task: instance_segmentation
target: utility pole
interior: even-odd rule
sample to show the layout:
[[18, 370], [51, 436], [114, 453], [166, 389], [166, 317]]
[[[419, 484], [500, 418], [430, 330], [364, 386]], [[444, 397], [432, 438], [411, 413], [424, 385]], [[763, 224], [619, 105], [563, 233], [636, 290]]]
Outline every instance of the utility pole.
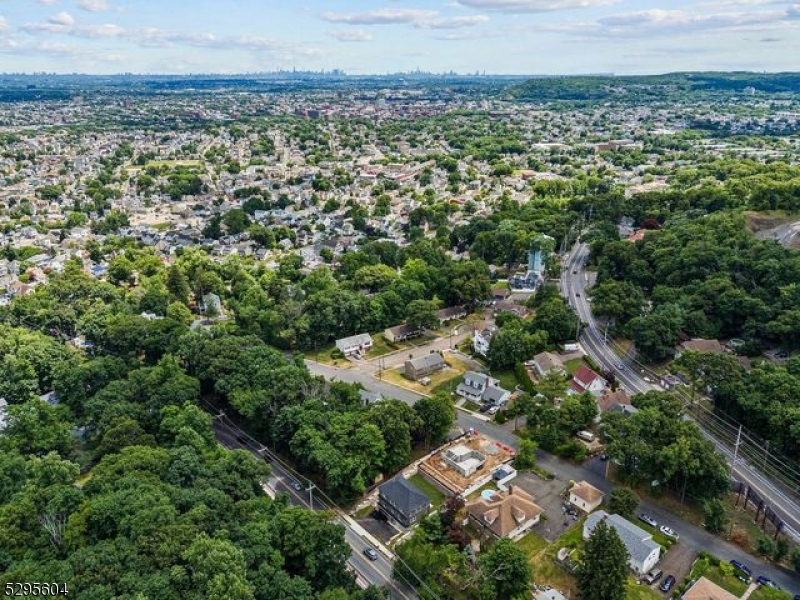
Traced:
[[314, 490], [316, 486], [312, 483], [309, 480], [309, 486], [307, 490], [309, 493], [309, 506], [310, 510], [313, 510], [313, 490]]
[[736, 463], [738, 456], [738, 452], [741, 441], [742, 427], [744, 427], [740, 424], [737, 435], [734, 451], [734, 456], [731, 465], [730, 472], [730, 476], [732, 480], [733, 477], [733, 473]]

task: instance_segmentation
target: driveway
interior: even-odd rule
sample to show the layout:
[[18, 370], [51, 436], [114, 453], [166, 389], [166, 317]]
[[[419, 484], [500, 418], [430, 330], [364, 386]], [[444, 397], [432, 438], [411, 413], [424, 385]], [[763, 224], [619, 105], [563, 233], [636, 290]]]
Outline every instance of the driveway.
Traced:
[[534, 531], [547, 540], [551, 542], [558, 538], [568, 529], [574, 525], [577, 519], [565, 514], [563, 510], [564, 500], [560, 494], [567, 488], [567, 482], [558, 478], [548, 481], [542, 479], [536, 475], [528, 473], [521, 473], [510, 483], [517, 486], [534, 497], [534, 502], [542, 508], [547, 518], [535, 527]]
[[583, 467], [588, 471], [604, 479], [607, 479], [607, 472], [609, 461], [605, 461], [601, 460], [599, 455], [586, 460], [583, 464]]
[[[658, 566], [664, 573], [663, 577], [670, 575], [674, 575], [678, 583], [683, 581], [688, 575], [697, 556], [697, 551], [684, 544], [679, 541], [664, 555]], [[656, 588], [660, 582], [656, 582], [652, 587]]]

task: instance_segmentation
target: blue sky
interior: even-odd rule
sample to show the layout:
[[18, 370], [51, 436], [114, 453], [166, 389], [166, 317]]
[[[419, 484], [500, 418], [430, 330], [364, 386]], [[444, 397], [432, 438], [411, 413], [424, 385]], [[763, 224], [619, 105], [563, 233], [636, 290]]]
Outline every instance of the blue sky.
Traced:
[[532, 74], [611, 72], [622, 73], [656, 73], [680, 70], [800, 70], [800, 2], [773, 0], [425, 0], [0, 0], [0, 72], [165, 73], [237, 73], [289, 69], [343, 69], [349, 73], [381, 73], [412, 70]]

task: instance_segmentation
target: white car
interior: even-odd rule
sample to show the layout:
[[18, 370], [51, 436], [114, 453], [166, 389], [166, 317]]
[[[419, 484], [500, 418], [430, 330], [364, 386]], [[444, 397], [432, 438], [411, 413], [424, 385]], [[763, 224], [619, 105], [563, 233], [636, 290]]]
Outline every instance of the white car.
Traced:
[[659, 529], [661, 533], [668, 537], [672, 538], [677, 540], [679, 536], [678, 535], [673, 529], [665, 525], [662, 525]]
[[488, 414], [493, 415], [497, 413], [500, 407], [496, 405], [493, 405], [487, 412]]

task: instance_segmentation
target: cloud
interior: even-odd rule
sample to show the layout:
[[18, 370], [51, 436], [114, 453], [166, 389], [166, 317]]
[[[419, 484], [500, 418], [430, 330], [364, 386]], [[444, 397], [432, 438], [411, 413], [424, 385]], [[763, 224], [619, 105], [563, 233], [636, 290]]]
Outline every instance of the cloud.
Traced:
[[67, 27], [74, 25], [75, 21], [73, 17], [66, 11], [63, 11], [53, 16], [48, 19], [48, 22], [54, 25]]
[[321, 15], [324, 20], [334, 23], [341, 23], [357, 25], [405, 24], [409, 24], [436, 17], [440, 14], [436, 11], [415, 9], [397, 9], [385, 8], [357, 13], [350, 13], [326, 12]]
[[81, 9], [91, 12], [100, 12], [110, 10], [110, 7], [107, 0], [79, 0], [78, 4]]
[[4, 32], [9, 30], [10, 26], [7, 19], [3, 16], [0, 15], [0, 32]]
[[459, 5], [482, 10], [494, 10], [509, 13], [529, 13], [548, 12], [573, 9], [589, 8], [614, 4], [621, 0], [457, 0]]
[[650, 37], [654, 36], [688, 34], [700, 31], [730, 31], [763, 30], [789, 26], [791, 21], [800, 20], [800, 9], [792, 7], [782, 10], [768, 10], [744, 12], [716, 12], [712, 14], [705, 14], [680, 10], [653, 9], [628, 12], [601, 18], [594, 22], [581, 22], [569, 24], [539, 26], [539, 30], [552, 32], [591, 36], [612, 37]]
[[331, 31], [327, 34], [340, 41], [347, 42], [363, 42], [370, 41], [374, 38], [369, 32], [362, 30], [341, 30], [337, 31]]
[[427, 20], [415, 21], [414, 26], [421, 29], [458, 29], [468, 27], [472, 27], [481, 24], [486, 23], [490, 20], [488, 16], [484, 15], [473, 15], [469, 16], [461, 16], [446, 18], [440, 18]]
[[51, 6], [57, 4], [58, 0], [37, 0], [38, 3], [42, 5]]

